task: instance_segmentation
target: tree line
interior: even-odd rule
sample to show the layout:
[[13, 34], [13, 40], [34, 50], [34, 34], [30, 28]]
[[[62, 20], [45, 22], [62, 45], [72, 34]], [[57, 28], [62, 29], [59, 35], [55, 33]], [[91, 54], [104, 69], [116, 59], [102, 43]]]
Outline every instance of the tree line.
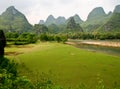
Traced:
[[6, 33], [5, 34], [6, 40], [9, 42], [14, 42], [15, 45], [20, 44], [25, 44], [34, 43], [38, 41], [36, 40], [45, 41], [50, 41], [63, 42], [63, 44], [66, 40], [67, 42], [67, 36], [63, 34], [56, 34], [42, 33], [38, 35], [38, 34], [29, 33], [25, 33], [19, 34], [15, 32], [8, 32]]
[[96, 32], [94, 33], [80, 32], [76, 32], [72, 33], [74, 32], [64, 33], [55, 34], [47, 33], [34, 34], [36, 33], [32, 34], [34, 33], [24, 33], [20, 34], [15, 32], [8, 32], [6, 33], [5, 34], [6, 40], [9, 42], [14, 42], [15, 45], [19, 44], [23, 44], [36, 43], [38, 40], [43, 41], [52, 41], [61, 42], [65, 43], [68, 39], [80, 39], [85, 40], [89, 39], [98, 40], [109, 40], [116, 39], [120, 39], [120, 34], [119, 32], [115, 33], [100, 33]]
[[105, 33], [93, 32], [95, 33], [82, 32], [83, 33], [79, 32], [81, 33], [68, 33], [67, 36], [68, 38], [73, 39], [83, 39], [84, 40], [88, 39], [99, 40], [109, 40], [116, 39], [120, 39], [120, 32], [112, 33], [109, 32]]

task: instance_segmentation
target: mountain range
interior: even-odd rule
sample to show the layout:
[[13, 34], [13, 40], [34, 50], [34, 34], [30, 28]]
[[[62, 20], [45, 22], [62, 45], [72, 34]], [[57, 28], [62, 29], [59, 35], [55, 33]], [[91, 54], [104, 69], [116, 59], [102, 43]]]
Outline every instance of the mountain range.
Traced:
[[83, 23], [83, 20], [78, 16], [80, 15], [75, 14], [75, 15], [68, 18], [69, 19], [64, 18], [66, 17], [60, 16], [57, 18], [56, 19], [53, 15], [49, 15], [46, 20], [47, 21], [41, 20], [40, 20], [39, 24], [44, 24], [48, 26], [52, 24], [60, 25], [67, 24], [67, 23], [71, 17], [73, 17], [76, 23], [81, 23], [79, 24]]
[[[45, 25], [49, 28], [50, 26], [50, 30], [51, 28], [53, 32], [54, 31], [58, 32], [62, 31], [62, 29], [66, 27], [67, 23], [69, 22], [71, 17], [73, 17], [77, 25], [78, 23], [82, 28], [84, 32], [120, 32], [120, 5], [117, 5], [112, 13], [110, 10], [110, 12], [106, 14], [103, 8], [101, 7], [97, 7], [92, 10], [89, 14], [86, 21], [83, 21], [80, 17], [79, 15], [75, 14], [75, 15], [68, 18], [69, 19], [64, 18], [66, 17], [60, 16], [57, 18], [56, 19], [53, 15], [49, 15], [47, 19], [45, 20], [47, 21], [41, 20], [40, 20], [38, 24]], [[15, 6], [11, 6], [7, 8], [5, 12], [3, 12], [0, 16], [0, 29], [4, 29], [5, 32], [14, 32], [12, 31], [19, 32], [25, 32], [32, 31], [33, 26], [29, 23], [24, 14], [23, 14], [14, 7]], [[56, 30], [59, 29], [59, 31]], [[56, 28], [55, 30], [53, 29]]]
[[[102, 7], [97, 7], [92, 10], [89, 14], [86, 21], [83, 21], [80, 17], [80, 16], [76, 14], [65, 20], [65, 19], [64, 17], [61, 18], [64, 18], [64, 19], [59, 18], [59, 19], [61, 22], [62, 23], [58, 24], [56, 17], [55, 19], [53, 15], [48, 16], [47, 20], [45, 21], [44, 22], [45, 25], [47, 26], [53, 24], [59, 25], [64, 24], [67, 24], [70, 18], [73, 17], [76, 23], [80, 24], [84, 30], [84, 31], [91, 32], [101, 31], [99, 32], [108, 31], [110, 32], [111, 31], [117, 32], [119, 31], [120, 33], [120, 25], [119, 25], [120, 19], [119, 15], [120, 11], [120, 5], [117, 5], [112, 13], [111, 10], [107, 15]], [[44, 23], [40, 23], [38, 24], [42, 24]], [[114, 14], [117, 13], [119, 14]], [[119, 26], [117, 26], [118, 24]], [[118, 29], [115, 29], [116, 28]]]

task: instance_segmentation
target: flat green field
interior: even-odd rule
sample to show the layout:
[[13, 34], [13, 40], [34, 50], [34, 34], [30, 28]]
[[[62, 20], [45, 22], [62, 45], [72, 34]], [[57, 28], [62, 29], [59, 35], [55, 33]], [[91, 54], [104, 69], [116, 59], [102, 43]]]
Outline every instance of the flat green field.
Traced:
[[6, 49], [5, 50], [8, 58], [14, 59], [23, 66], [19, 68], [21, 74], [28, 76], [32, 81], [36, 81], [35, 80], [40, 78], [41, 76], [41, 74], [45, 73], [47, 77], [48, 77], [54, 82], [62, 86], [69, 87], [69, 86], [73, 87], [78, 85], [81, 83], [83, 83], [90, 87], [97, 85], [97, 82], [101, 79], [103, 79], [103, 82], [105, 86], [110, 88], [114, 86], [114, 84], [116, 84], [120, 86], [120, 57], [118, 57], [101, 53], [96, 52], [92, 52], [74, 47], [69, 45], [59, 43], [55, 43], [45, 42], [46, 43], [29, 44], [31, 45], [18, 46], [6, 47]]

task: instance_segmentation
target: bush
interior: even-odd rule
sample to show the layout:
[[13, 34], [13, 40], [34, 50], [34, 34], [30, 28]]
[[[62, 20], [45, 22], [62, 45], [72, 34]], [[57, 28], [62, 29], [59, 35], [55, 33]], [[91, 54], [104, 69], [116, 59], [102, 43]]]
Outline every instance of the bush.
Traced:
[[37, 36], [35, 34], [27, 33], [18, 34], [14, 32], [10, 33], [12, 32], [8, 32], [7, 34], [6, 32], [6, 37], [7, 41], [12, 42], [14, 42], [15, 45], [22, 45], [31, 43], [35, 43], [37, 40]]
[[65, 35], [60, 34], [62, 35], [59, 34], [55, 35], [50, 34], [40, 34], [40, 40], [43, 41], [57, 41], [59, 44], [59, 42], [63, 42], [63, 43], [67, 41], [67, 36]]
[[13, 61], [10, 61], [6, 58], [1, 58], [0, 61], [0, 65], [1, 63], [0, 68], [0, 89], [32, 89], [32, 87], [33, 87], [31, 82], [30, 81], [30, 80], [23, 76], [18, 76], [17, 68], [17, 64]]

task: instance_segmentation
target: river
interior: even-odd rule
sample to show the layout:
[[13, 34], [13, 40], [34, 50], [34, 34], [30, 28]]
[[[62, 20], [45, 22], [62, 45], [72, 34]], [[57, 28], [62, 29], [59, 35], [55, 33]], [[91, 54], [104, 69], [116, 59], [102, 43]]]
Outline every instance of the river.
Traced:
[[[78, 40], [70, 40], [66, 43], [74, 46], [75, 46], [75, 47], [83, 49], [94, 52], [99, 52], [104, 53], [115, 56], [119, 56], [120, 58], [120, 48], [118, 44], [118, 47], [114, 46], [110, 46], [108, 45], [107, 47], [107, 44], [111, 44], [115, 43], [120, 44], [120, 42], [119, 41], [115, 42], [117, 41], [113, 42], [109, 41], [92, 41], [88, 40], [90, 41]], [[103, 45], [104, 44], [106, 45]]]

